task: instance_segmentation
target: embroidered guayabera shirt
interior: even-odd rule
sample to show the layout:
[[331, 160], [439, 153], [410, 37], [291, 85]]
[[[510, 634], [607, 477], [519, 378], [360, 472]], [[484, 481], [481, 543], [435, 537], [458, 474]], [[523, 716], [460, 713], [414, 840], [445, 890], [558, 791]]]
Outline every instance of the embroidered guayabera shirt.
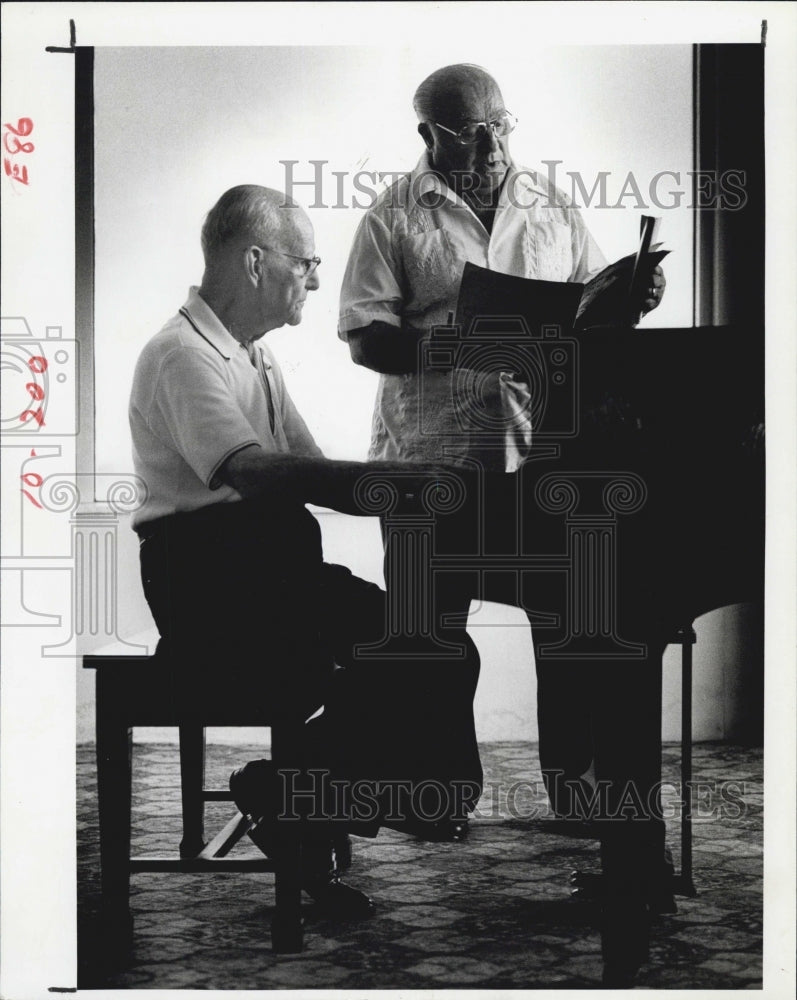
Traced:
[[[544, 280], [586, 282], [607, 264], [579, 213], [544, 175], [511, 164], [502, 188], [492, 228], [489, 233], [468, 205], [432, 170], [426, 153], [414, 171], [384, 191], [363, 218], [355, 236], [343, 282], [340, 303], [339, 336], [346, 341], [348, 332], [376, 321], [427, 330], [446, 323], [454, 311], [465, 261], [511, 275]], [[463, 372], [425, 370], [421, 374], [381, 375], [377, 392], [370, 452], [372, 458], [419, 460], [464, 458], [470, 454], [470, 439], [452, 405], [452, 380], [462, 379]], [[508, 413], [527, 409], [528, 387], [512, 381], [508, 372], [497, 393], [480, 401]], [[493, 451], [479, 459], [496, 470], [510, 470], [517, 465], [508, 445], [504, 453]]]

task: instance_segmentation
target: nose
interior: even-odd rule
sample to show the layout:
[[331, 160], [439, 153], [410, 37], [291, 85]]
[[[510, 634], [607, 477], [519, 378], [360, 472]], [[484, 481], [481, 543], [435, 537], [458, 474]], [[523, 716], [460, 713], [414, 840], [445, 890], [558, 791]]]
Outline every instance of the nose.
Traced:
[[318, 268], [316, 267], [312, 274], [307, 278], [305, 284], [307, 289], [311, 291], [317, 290], [320, 286], [320, 282], [318, 274]]
[[482, 150], [492, 155], [501, 152], [501, 145], [499, 140], [492, 125], [488, 124], [481, 129], [481, 135], [480, 146]]

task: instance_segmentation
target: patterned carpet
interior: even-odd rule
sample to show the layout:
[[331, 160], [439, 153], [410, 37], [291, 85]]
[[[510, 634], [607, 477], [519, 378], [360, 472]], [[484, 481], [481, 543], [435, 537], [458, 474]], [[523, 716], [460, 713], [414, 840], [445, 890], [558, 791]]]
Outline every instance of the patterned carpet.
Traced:
[[[487, 788], [466, 844], [430, 844], [385, 830], [374, 840], [356, 839], [350, 882], [373, 896], [379, 906], [375, 918], [359, 924], [335, 924], [313, 915], [313, 903], [306, 902], [305, 949], [301, 955], [273, 955], [267, 934], [273, 906], [273, 879], [269, 874], [133, 875], [131, 905], [135, 921], [134, 951], [126, 969], [110, 968], [97, 941], [99, 878], [94, 747], [78, 747], [78, 825], [79, 987], [123, 989], [456, 989], [601, 988], [601, 957], [594, 905], [569, 899], [568, 875], [572, 868], [595, 869], [598, 863], [597, 841], [562, 836], [546, 809], [534, 744], [496, 743], [482, 746]], [[650, 963], [641, 969], [636, 986], [648, 989], [762, 989], [762, 751], [715, 743], [696, 745], [694, 759], [697, 801], [694, 829], [694, 869], [698, 898], [678, 900], [678, 914], [659, 917], [653, 928]], [[176, 853], [180, 832], [177, 746], [143, 744], [135, 747], [133, 834], [135, 853]], [[235, 765], [262, 755], [262, 749], [213, 745], [208, 750], [208, 784], [220, 788]], [[679, 869], [679, 812], [677, 791], [664, 789], [669, 841]], [[231, 817], [230, 805], [211, 804], [206, 829], [212, 833]], [[664, 781], [678, 782], [678, 748], [665, 748]], [[257, 851], [246, 839], [235, 851]]]

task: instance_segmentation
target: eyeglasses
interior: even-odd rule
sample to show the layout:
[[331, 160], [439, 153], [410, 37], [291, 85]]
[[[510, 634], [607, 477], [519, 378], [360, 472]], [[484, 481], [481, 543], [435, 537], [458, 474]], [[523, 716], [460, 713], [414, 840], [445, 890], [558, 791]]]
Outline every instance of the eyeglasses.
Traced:
[[289, 254], [277, 249], [266, 246], [258, 246], [258, 249], [271, 251], [301, 262], [303, 266], [303, 277], [308, 278], [313, 274], [322, 261], [318, 256], [310, 258]]
[[444, 131], [454, 136], [458, 143], [464, 145], [469, 145], [477, 142], [485, 130], [489, 128], [495, 136], [500, 138], [508, 135], [514, 130], [518, 123], [517, 118], [509, 112], [505, 112], [497, 118], [489, 122], [476, 122], [467, 124], [457, 131], [451, 129], [436, 122], [431, 123]]

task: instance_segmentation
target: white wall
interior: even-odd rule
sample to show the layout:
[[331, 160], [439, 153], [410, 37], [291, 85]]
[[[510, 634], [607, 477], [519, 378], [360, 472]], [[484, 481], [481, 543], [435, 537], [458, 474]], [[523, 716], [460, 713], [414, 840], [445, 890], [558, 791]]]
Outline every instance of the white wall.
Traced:
[[[293, 395], [323, 450], [332, 457], [362, 458], [366, 454], [376, 376], [350, 363], [347, 349], [336, 336], [339, 289], [352, 237], [363, 211], [350, 207], [352, 200], [367, 201], [354, 187], [351, 173], [361, 170], [405, 172], [414, 166], [423, 148], [410, 100], [416, 87], [430, 71], [453, 61], [477, 61], [497, 75], [507, 105], [521, 120], [509, 143], [516, 161], [532, 168], [556, 159], [559, 184], [571, 192], [566, 171], [580, 171], [589, 191], [600, 171], [607, 171], [607, 204], [616, 205], [630, 170], [645, 194], [653, 177], [663, 169], [680, 173], [683, 188], [691, 165], [691, 54], [689, 46], [596, 46], [528, 48], [525, 60], [507, 59], [505, 45], [480, 39], [470, 48], [437, 39], [434, 51], [380, 48], [97, 48], [95, 71], [96, 185], [96, 353], [97, 453], [99, 471], [127, 472], [130, 452], [126, 407], [133, 367], [141, 347], [183, 303], [189, 285], [202, 278], [199, 232], [204, 215], [225, 189], [247, 181], [286, 188], [285, 160], [296, 160], [295, 180], [313, 180], [312, 160], [326, 160], [322, 200], [327, 208], [315, 208], [315, 188], [298, 185], [293, 194], [306, 206], [315, 228], [321, 286], [305, 305], [303, 326], [270, 333]], [[662, 236], [673, 251], [666, 263], [669, 286], [663, 306], [644, 323], [662, 326], [692, 325], [692, 212], [682, 207], [652, 212], [663, 216]], [[635, 198], [624, 197], [618, 207], [585, 209], [586, 220], [608, 259], [632, 250], [640, 221]], [[345, 172], [341, 209], [333, 171]]]

